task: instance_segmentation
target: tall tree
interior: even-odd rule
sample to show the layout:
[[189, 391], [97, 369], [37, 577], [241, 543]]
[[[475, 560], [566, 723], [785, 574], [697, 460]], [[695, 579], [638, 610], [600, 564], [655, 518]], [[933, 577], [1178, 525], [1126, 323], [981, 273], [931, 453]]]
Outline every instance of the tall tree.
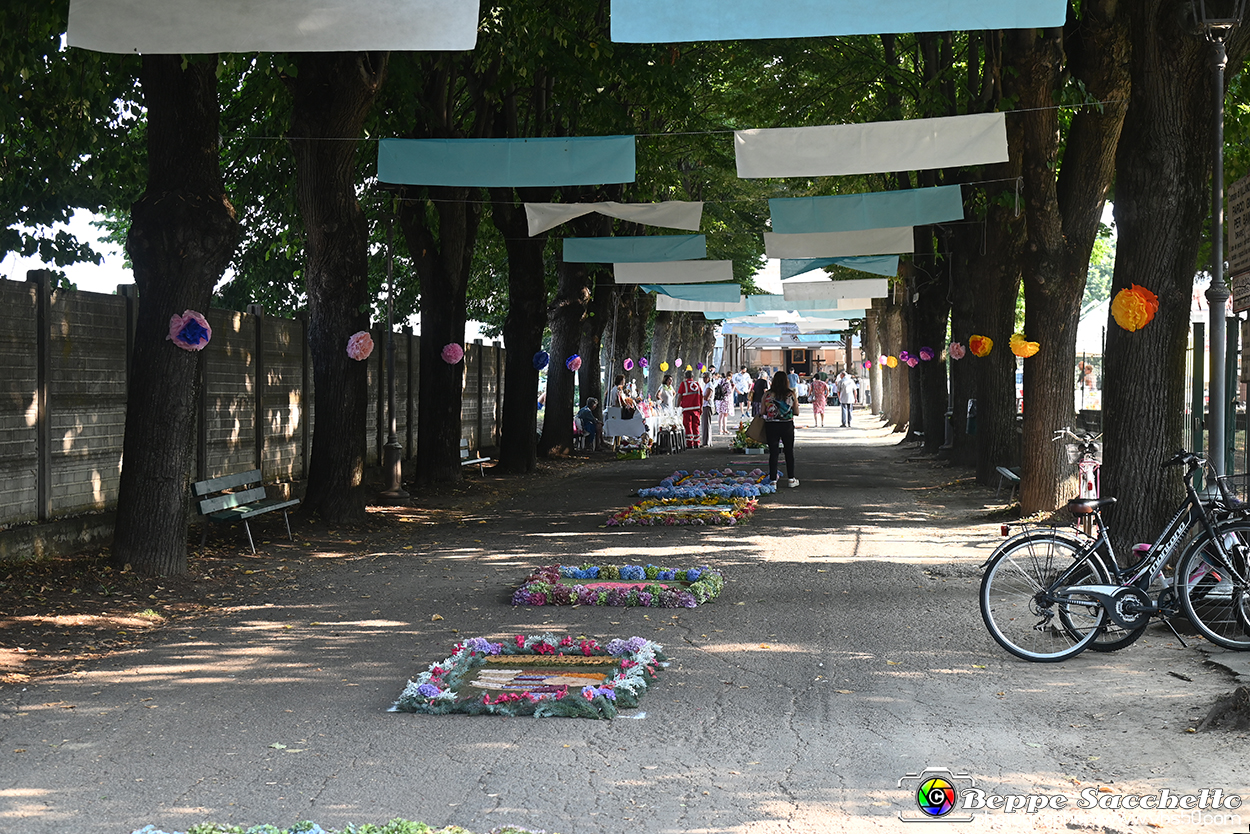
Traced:
[[198, 354], [177, 348], [170, 340], [170, 317], [186, 310], [206, 311], [213, 289], [229, 260], [238, 234], [234, 210], [225, 196], [219, 162], [219, 108], [215, 61], [208, 57], [184, 61], [177, 55], [144, 55], [140, 74], [147, 115], [148, 187], [132, 208], [128, 247], [140, 296], [129, 379], [126, 426], [112, 560], [147, 575], [181, 574], [187, 570], [188, 500], [193, 453]]
[[368, 232], [364, 214], [357, 200], [357, 150], [364, 122], [386, 75], [387, 53], [307, 53], [297, 59], [298, 72], [289, 82], [295, 107], [288, 137], [296, 162], [296, 190], [305, 232], [305, 285], [308, 298], [310, 351], [318, 406], [303, 508], [332, 522], [364, 517], [365, 509], [362, 485], [366, 446], [367, 380], [364, 364], [349, 358], [345, 349], [349, 336], [369, 327]]
[[[1187, 0], [1142, 0], [1129, 8], [1131, 43], [1131, 96], [1117, 158], [1115, 216], [1119, 232], [1112, 296], [1135, 283], [1158, 294], [1159, 311], [1150, 325], [1130, 333], [1111, 319], [1108, 323], [1104, 374], [1104, 464], [1101, 471], [1103, 493], [1118, 496], [1114, 528], [1125, 543], [1151, 538], [1179, 500], [1181, 484], [1173, 472], [1161, 473], [1158, 465], [1186, 443], [1183, 432], [1183, 385], [1190, 302], [1203, 220], [1209, 210], [1214, 108], [1212, 49], [1196, 31]], [[1242, 25], [1227, 48], [1231, 67], [1237, 66], [1250, 45], [1250, 29]]]

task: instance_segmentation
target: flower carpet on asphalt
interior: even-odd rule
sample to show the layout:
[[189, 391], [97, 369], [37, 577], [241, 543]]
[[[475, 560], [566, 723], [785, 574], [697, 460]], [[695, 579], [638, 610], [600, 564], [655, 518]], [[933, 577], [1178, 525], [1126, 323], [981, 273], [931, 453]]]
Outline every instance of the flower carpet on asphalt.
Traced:
[[667, 661], [660, 645], [641, 637], [611, 640], [604, 648], [593, 640], [579, 640], [547, 634], [540, 637], [517, 635], [513, 640], [495, 643], [479, 636], [457, 644], [452, 655], [409, 681], [391, 711], [440, 715], [452, 713], [491, 715], [612, 719], [620, 709], [634, 708]]
[[735, 470], [729, 467], [719, 470], [695, 471], [678, 470], [662, 480], [658, 486], [639, 489], [638, 494], [642, 498], [663, 499], [684, 499], [714, 497], [721, 498], [757, 498], [761, 495], [776, 493], [776, 485], [769, 481], [767, 473], [761, 469], [745, 470]]
[[721, 573], [706, 566], [686, 569], [663, 568], [655, 565], [610, 565], [600, 566], [587, 564], [582, 566], [554, 565], [540, 568], [515, 591], [512, 598], [513, 605], [594, 605], [626, 607], [691, 608], [717, 598], [723, 587], [724, 581]]
[[607, 527], [622, 526], [734, 525], [746, 520], [756, 511], [757, 498], [725, 498], [709, 496], [700, 498], [647, 499], [611, 515], [606, 522]]

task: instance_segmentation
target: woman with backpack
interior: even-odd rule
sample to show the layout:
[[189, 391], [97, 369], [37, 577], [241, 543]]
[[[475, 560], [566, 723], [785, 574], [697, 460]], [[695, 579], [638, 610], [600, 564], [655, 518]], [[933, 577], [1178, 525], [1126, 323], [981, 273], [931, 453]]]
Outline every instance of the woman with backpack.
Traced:
[[722, 435], [728, 433], [727, 426], [727, 420], [730, 408], [733, 387], [727, 372], [722, 372], [716, 382], [713, 397], [714, 409], [718, 417], [718, 433]]
[[776, 484], [778, 477], [779, 446], [784, 446], [788, 485], [792, 488], [799, 486], [799, 481], [795, 476], [793, 444], [795, 435], [794, 418], [798, 410], [797, 394], [790, 388], [787, 373], [779, 371], [774, 374], [771, 387], [765, 392], [761, 408], [770, 459], [770, 480]]

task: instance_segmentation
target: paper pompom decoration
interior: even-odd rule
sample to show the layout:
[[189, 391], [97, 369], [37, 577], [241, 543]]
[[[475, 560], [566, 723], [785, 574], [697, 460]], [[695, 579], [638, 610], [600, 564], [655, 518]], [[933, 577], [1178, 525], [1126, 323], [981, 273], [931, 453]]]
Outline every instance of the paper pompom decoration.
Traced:
[[1135, 331], [1144, 327], [1153, 319], [1159, 308], [1158, 296], [1144, 287], [1134, 284], [1117, 293], [1111, 305], [1111, 314], [1119, 326], [1128, 331]]
[[993, 345], [993, 340], [988, 337], [979, 335], [971, 335], [968, 346], [974, 356], [981, 358], [985, 357], [992, 351]]
[[623, 369], [628, 372], [634, 368], [634, 363], [632, 358], [626, 358], [623, 363]]
[[922, 361], [932, 361], [935, 357], [935, 351], [929, 347], [921, 347], [919, 351], [919, 359]]
[[642, 357], [639, 361], [639, 366], [644, 370], [649, 367], [649, 363], [647, 357]]
[[[872, 365], [872, 361], [865, 359], [862, 363], [862, 367], [866, 370], [871, 369]], [[821, 378], [823, 379], [824, 377], [822, 374]]]
[[952, 342], [949, 347], [949, 353], [952, 359], [959, 360], [963, 358], [966, 354], [966, 348], [961, 342]]
[[456, 343], [449, 343], [442, 348], [441, 353], [441, 357], [447, 364], [452, 365], [457, 364], [464, 356], [464, 351], [462, 346]]
[[1017, 333], [1012, 335], [1009, 343], [1012, 353], [1018, 357], [1023, 358], [1028, 358], [1036, 354], [1040, 348], [1039, 342], [1028, 341], [1025, 335], [1021, 333]]
[[666, 372], [669, 370], [669, 366], [666, 361], [662, 361], [660, 365], [660, 369], [662, 372]]
[[582, 365], [582, 359], [578, 354], [574, 354], [566, 360], [566, 367], [571, 371], [575, 372], [579, 370]]
[[675, 361], [674, 368], [681, 368], [683, 364], [683, 363], [682, 359], [678, 358]]
[[899, 352], [898, 359], [906, 364], [912, 357], [908, 351], [904, 350]]
[[548, 366], [550, 360], [550, 356], [546, 351], [540, 350], [533, 355], [532, 362], [534, 369], [540, 371]]
[[898, 367], [899, 361], [895, 356], [888, 356], [885, 360], [885, 364], [892, 369]]
[[698, 362], [696, 366], [697, 370], [701, 372], [703, 371], [705, 366], [702, 362]]
[[211, 328], [202, 314], [191, 310], [187, 310], [181, 315], [175, 314], [171, 316], [167, 340], [172, 340], [177, 347], [190, 351], [198, 351], [204, 348], [210, 340], [212, 335]]
[[920, 361], [916, 356], [909, 356], [906, 361], [909, 368], [913, 368], [917, 367]]
[[888, 355], [883, 354], [878, 357], [878, 365], [888, 365]]
[[365, 361], [371, 354], [375, 346], [370, 334], [366, 331], [359, 331], [351, 336], [348, 341], [346, 351], [349, 357], [357, 361]]

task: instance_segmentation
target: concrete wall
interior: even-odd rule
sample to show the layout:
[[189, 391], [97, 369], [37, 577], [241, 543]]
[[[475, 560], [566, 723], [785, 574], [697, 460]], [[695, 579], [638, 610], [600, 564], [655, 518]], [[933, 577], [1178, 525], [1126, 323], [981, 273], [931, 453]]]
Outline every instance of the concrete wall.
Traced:
[[[113, 509], [116, 502], [125, 425], [126, 377], [136, 303], [134, 296], [51, 291], [45, 278], [24, 283], [0, 280], [0, 528]], [[246, 313], [211, 309], [207, 314], [214, 338], [200, 354], [201, 395], [194, 480], [260, 467], [267, 483], [302, 480], [310, 452], [315, 403], [305, 322], [267, 316], [257, 307]], [[474, 449], [496, 447], [501, 416], [503, 348], [476, 343], [466, 346], [462, 434]], [[397, 437], [409, 459], [415, 451], [419, 337], [407, 331], [395, 334]], [[367, 463], [378, 464], [386, 438], [385, 329], [373, 328], [375, 350], [367, 361], [368, 386]]]

